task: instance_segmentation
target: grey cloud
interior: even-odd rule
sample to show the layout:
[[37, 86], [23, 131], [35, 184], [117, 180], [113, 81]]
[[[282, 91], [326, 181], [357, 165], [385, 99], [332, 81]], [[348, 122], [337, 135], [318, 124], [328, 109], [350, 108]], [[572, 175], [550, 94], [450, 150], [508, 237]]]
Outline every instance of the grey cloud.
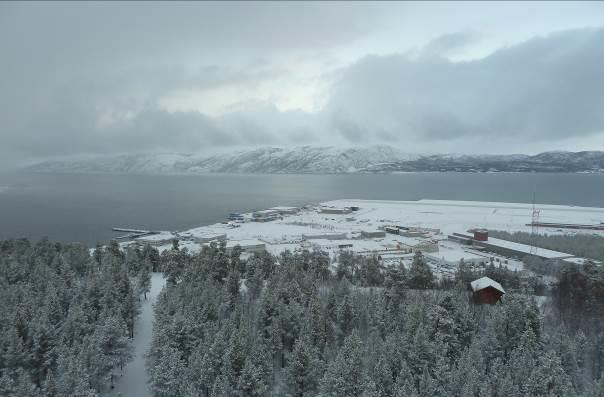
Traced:
[[412, 57], [405, 55], [378, 56], [366, 57], [344, 71], [341, 78], [333, 87], [331, 100], [325, 111], [337, 113], [344, 108], [350, 116], [349, 122], [367, 126], [362, 136], [373, 135], [381, 130], [396, 131], [403, 137], [422, 142], [481, 136], [545, 140], [556, 140], [571, 136], [580, 137], [604, 131], [604, 76], [600, 68], [604, 63], [604, 29], [585, 29], [552, 34], [502, 49], [483, 59], [455, 63], [443, 57]]
[[157, 109], [150, 109], [140, 113], [133, 119], [122, 124], [111, 130], [125, 147], [133, 148], [137, 145], [150, 149], [160, 150], [167, 147], [184, 151], [199, 151], [208, 146], [218, 146], [234, 144], [235, 140], [232, 135], [220, 130], [211, 119], [198, 112], [169, 112]]
[[253, 51], [261, 55], [265, 50], [280, 49], [329, 47], [360, 38], [371, 29], [375, 29], [376, 8], [363, 4], [318, 3], [314, 2], [292, 4], [255, 2], [167, 2], [78, 3], [33, 3], [0, 4], [0, 42], [15, 61], [43, 61], [49, 66], [65, 67], [66, 61], [76, 62], [82, 65], [111, 64], [125, 60], [165, 62], [169, 58], [186, 54], [209, 60], [217, 54]]
[[[355, 41], [377, 26], [375, 9], [363, 4], [319, 3], [221, 3], [201, 2], [163, 3], [159, 2], [107, 3], [42, 2], [0, 3], [0, 116], [5, 145], [0, 148], [0, 163], [10, 154], [17, 158], [23, 156], [62, 155], [77, 151], [91, 152], [146, 149], [160, 146], [167, 151], [184, 147], [190, 150], [201, 145], [225, 145], [231, 143], [269, 143], [285, 139], [288, 130], [295, 134], [316, 129], [308, 124], [306, 115], [275, 112], [256, 115], [244, 110], [230, 116], [235, 121], [211, 120], [202, 114], [184, 113], [169, 114], [156, 108], [160, 99], [177, 90], [206, 90], [229, 84], [250, 86], [282, 76], [284, 72], [266, 60], [276, 53], [323, 49]], [[106, 112], [136, 113], [134, 119], [111, 126], [99, 126], [99, 118]], [[277, 124], [281, 131], [268, 127]]]
[[318, 118], [314, 115], [298, 110], [280, 111], [271, 103], [260, 101], [251, 101], [233, 106], [226, 114], [217, 119], [217, 123], [227, 130], [237, 133], [241, 142], [253, 145], [263, 145], [276, 143], [285, 145], [292, 142], [301, 143], [317, 143], [317, 136], [324, 132], [324, 128]]
[[476, 32], [470, 31], [464, 31], [462, 32], [456, 32], [440, 36], [433, 40], [426, 46], [421, 51], [423, 55], [452, 55], [457, 51], [479, 40], [480, 36]]
[[363, 128], [354, 121], [347, 115], [342, 111], [336, 112], [331, 115], [331, 121], [330, 125], [333, 130], [337, 133], [341, 135], [346, 141], [351, 142], [363, 142], [367, 141], [367, 130]]
[[[510, 140], [558, 140], [604, 132], [604, 79], [600, 70], [604, 60], [604, 30], [590, 29], [557, 33], [499, 50], [488, 57], [470, 62], [453, 62], [446, 58], [481, 37], [469, 30], [441, 36], [416, 53], [366, 57], [348, 67], [333, 71], [342, 54], [336, 50], [348, 44], [347, 51], [371, 33], [398, 19], [384, 17], [385, 4], [325, 2], [293, 3], [72, 3], [0, 3], [0, 137], [0, 164], [21, 157], [135, 151], [190, 151], [246, 145], [329, 144], [376, 141], [408, 145], [414, 142], [429, 147], [433, 141], [471, 142], [477, 137], [505, 137]], [[158, 107], [161, 100], [178, 90], [206, 91], [228, 85], [249, 87], [287, 75], [288, 71], [277, 66], [284, 59], [312, 60], [326, 71], [318, 71], [319, 80], [332, 82], [326, 108], [316, 113], [278, 110], [273, 104], [257, 101], [238, 104], [218, 118], [195, 112], [168, 112]], [[396, 9], [402, 12], [413, 7], [405, 3]]]

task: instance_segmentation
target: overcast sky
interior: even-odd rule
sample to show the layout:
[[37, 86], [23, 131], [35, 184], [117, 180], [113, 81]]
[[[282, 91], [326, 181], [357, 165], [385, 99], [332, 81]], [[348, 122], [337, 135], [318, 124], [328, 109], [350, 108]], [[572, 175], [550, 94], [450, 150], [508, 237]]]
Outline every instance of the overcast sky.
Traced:
[[0, 166], [55, 156], [126, 152], [215, 152], [250, 146], [346, 145], [389, 144], [410, 152], [531, 153], [548, 150], [604, 150], [604, 3], [519, 2], [501, 3], [405, 3], [317, 2], [249, 3], [158, 3], [68, 3], [0, 2]]

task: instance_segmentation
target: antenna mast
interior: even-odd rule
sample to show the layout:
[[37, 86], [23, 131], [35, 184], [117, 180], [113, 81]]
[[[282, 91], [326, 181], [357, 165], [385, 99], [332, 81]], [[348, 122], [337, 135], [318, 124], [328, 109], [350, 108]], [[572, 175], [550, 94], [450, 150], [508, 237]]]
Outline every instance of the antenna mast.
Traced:
[[536, 197], [536, 191], [534, 191], [533, 198], [532, 206], [531, 229], [531, 242], [530, 255], [536, 255], [538, 248], [535, 244], [538, 234], [538, 226], [540, 214], [540, 209], [536, 209], [535, 195]]

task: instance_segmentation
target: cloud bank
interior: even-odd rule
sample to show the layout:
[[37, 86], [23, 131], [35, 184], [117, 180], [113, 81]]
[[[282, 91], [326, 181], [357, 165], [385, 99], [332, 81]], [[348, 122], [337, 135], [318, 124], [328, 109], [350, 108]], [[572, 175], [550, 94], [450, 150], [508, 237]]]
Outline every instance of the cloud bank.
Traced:
[[244, 146], [319, 144], [352, 145], [386, 143], [409, 151], [487, 153], [575, 148], [604, 149], [604, 77], [600, 69], [604, 62], [604, 28], [592, 27], [548, 33], [491, 49], [486, 56], [457, 57], [488, 39], [476, 26], [435, 35], [437, 29], [420, 45], [411, 41], [397, 51], [373, 52], [384, 35], [396, 31], [394, 14], [413, 15], [413, 6], [358, 3], [225, 3], [123, 3], [116, 5], [96, 3], [4, 3], [0, 5], [0, 139], [0, 166], [30, 159], [86, 153], [145, 152], [209, 152]]

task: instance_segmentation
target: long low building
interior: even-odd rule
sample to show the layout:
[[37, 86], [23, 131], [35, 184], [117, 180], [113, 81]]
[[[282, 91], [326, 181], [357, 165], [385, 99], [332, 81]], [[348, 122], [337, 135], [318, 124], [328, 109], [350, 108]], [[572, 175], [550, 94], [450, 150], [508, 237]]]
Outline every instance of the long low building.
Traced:
[[477, 240], [473, 235], [466, 233], [455, 233], [454, 236], [471, 242], [473, 246], [482, 248], [484, 250], [511, 257], [516, 257], [521, 258], [525, 256], [535, 256], [545, 260], [562, 260], [575, 257], [575, 255], [567, 253], [545, 249], [546, 248], [535, 248], [529, 245], [514, 242], [486, 236], [480, 238], [486, 238], [486, 240]]
[[214, 241], [224, 241], [227, 239], [227, 235], [223, 233], [207, 233], [209, 234], [193, 235], [192, 237], [193, 241], [200, 243], [204, 243]]
[[350, 214], [353, 210], [349, 207], [337, 208], [339, 207], [321, 207], [320, 210], [321, 213], [330, 214]]
[[270, 208], [269, 207], [269, 211], [273, 211], [278, 213], [282, 215], [294, 215], [299, 213], [300, 212], [300, 208], [296, 207], [282, 206], [278, 206]]
[[256, 222], [268, 222], [273, 221], [279, 218], [281, 214], [277, 211], [273, 210], [260, 210], [262, 211], [257, 211], [252, 214], [252, 220]]
[[239, 246], [243, 252], [260, 252], [266, 250], [266, 244], [260, 240], [254, 239], [248, 239], [244, 240], [231, 240], [226, 243], [226, 251], [229, 255], [231, 253], [235, 246]]
[[382, 230], [365, 230], [361, 231], [361, 236], [365, 238], [382, 238], [386, 237], [386, 232]]
[[339, 233], [327, 232], [327, 233], [305, 234], [302, 235], [302, 239], [305, 240], [315, 240], [319, 239], [332, 240], [340, 240], [348, 238], [346, 233]]
[[443, 265], [453, 266], [457, 266], [462, 259], [467, 264], [472, 264], [477, 265], [487, 260], [484, 257], [469, 253], [460, 249], [442, 248], [441, 249], [437, 252], [426, 253], [424, 254], [426, 258], [436, 263]]

